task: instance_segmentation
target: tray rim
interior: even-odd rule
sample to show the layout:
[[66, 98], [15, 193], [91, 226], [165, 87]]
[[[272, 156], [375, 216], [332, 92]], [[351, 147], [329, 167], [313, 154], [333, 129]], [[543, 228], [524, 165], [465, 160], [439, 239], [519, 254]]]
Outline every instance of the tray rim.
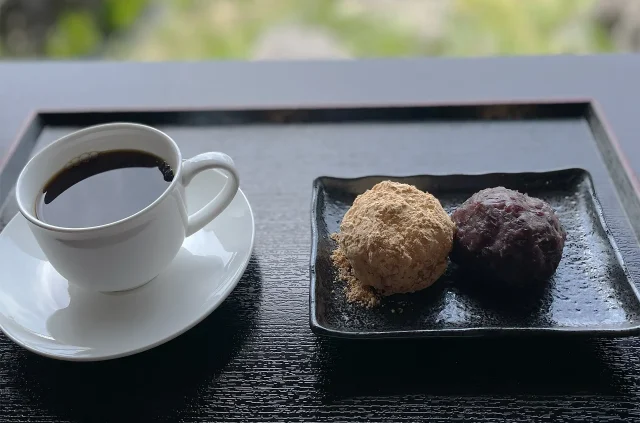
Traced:
[[[342, 103], [320, 102], [311, 105], [294, 103], [278, 105], [266, 104], [258, 106], [254, 105], [248, 107], [240, 104], [232, 104], [221, 107], [209, 107], [205, 105], [176, 107], [159, 106], [155, 107], [136, 106], [124, 107], [112, 107], [106, 106], [39, 108], [34, 110], [23, 120], [17, 133], [0, 159], [0, 181], [6, 178], [6, 170], [16, 156], [22, 144], [29, 138], [35, 143], [50, 117], [58, 115], [76, 115], [142, 113], [148, 114], [157, 113], [200, 113], [252, 111], [266, 111], [270, 112], [283, 111], [342, 110], [364, 109], [368, 110], [385, 109], [477, 107], [489, 107], [508, 106], [512, 107], [543, 106], [570, 106], [584, 108], [583, 116], [588, 119], [591, 115], [600, 126], [608, 145], [612, 148], [614, 159], [618, 161], [622, 169], [624, 177], [630, 185], [640, 210], [640, 179], [634, 171], [599, 102], [593, 97], [576, 96], [574, 97], [540, 97], [497, 100], [486, 99], [482, 100], [428, 101], [409, 102], [405, 101], [373, 102], [346, 102]], [[628, 205], [622, 200], [622, 208], [634, 231], [637, 240], [640, 244], [640, 219], [632, 219], [629, 215]], [[3, 190], [8, 191], [3, 182], [0, 186], [0, 206], [4, 203]], [[606, 163], [600, 143], [597, 143], [600, 154]], [[606, 165], [612, 180], [611, 166]], [[23, 167], [27, 160], [25, 157], [19, 168]], [[14, 186], [15, 181], [11, 180], [9, 185]], [[10, 179], [17, 179], [17, 174]]]
[[316, 264], [318, 257], [319, 234], [317, 224], [317, 203], [320, 190], [324, 180], [352, 182], [373, 178], [404, 179], [427, 177], [469, 177], [525, 174], [533, 176], [555, 174], [563, 172], [580, 172], [585, 175], [589, 183], [599, 221], [611, 245], [623, 271], [636, 301], [640, 304], [640, 291], [630, 276], [626, 263], [621, 255], [614, 237], [608, 227], [590, 172], [584, 168], [571, 167], [533, 172], [492, 172], [436, 174], [385, 175], [375, 174], [353, 177], [318, 176], [313, 180], [310, 217], [311, 225], [311, 248], [309, 272], [310, 281], [309, 290], [309, 324], [312, 332], [318, 335], [334, 338], [367, 340], [380, 339], [462, 338], [493, 337], [550, 336], [560, 334], [574, 336], [605, 337], [627, 337], [640, 334], [640, 319], [636, 324], [625, 327], [599, 327], [595, 328], [581, 327], [506, 327], [501, 328], [487, 327], [381, 331], [377, 330], [365, 331], [347, 331], [329, 328], [319, 322], [316, 315], [317, 303], [316, 297], [317, 277]]

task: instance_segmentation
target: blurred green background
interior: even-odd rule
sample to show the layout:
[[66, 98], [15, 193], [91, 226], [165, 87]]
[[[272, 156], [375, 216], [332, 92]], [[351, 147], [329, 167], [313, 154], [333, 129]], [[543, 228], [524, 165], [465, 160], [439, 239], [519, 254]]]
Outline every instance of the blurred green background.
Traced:
[[380, 57], [521, 55], [536, 54], [581, 54], [616, 51], [636, 51], [640, 42], [640, 0], [0, 0], [0, 57], [5, 60], [30, 58], [61, 59], [71, 58], [150, 61], [169, 60], [242, 59], [248, 60]]

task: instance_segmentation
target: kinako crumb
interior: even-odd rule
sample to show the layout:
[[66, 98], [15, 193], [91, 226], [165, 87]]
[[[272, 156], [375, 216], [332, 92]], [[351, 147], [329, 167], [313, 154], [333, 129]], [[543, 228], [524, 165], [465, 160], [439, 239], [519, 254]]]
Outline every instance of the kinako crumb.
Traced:
[[[367, 308], [372, 308], [380, 305], [380, 297], [372, 287], [368, 287], [364, 285], [354, 276], [352, 267], [340, 247], [338, 246], [333, 252], [331, 256], [332, 261], [335, 267], [338, 271], [338, 279], [347, 283], [344, 290], [346, 296], [347, 302], [358, 304]], [[338, 233], [331, 234], [331, 239], [337, 242]]]
[[338, 245], [331, 258], [338, 271], [338, 278], [348, 283], [345, 291], [348, 301], [370, 308], [379, 305], [381, 296], [418, 291], [432, 285], [445, 271], [452, 245], [455, 226], [436, 198], [410, 185], [384, 180], [357, 197], [341, 222], [340, 232], [330, 236]]

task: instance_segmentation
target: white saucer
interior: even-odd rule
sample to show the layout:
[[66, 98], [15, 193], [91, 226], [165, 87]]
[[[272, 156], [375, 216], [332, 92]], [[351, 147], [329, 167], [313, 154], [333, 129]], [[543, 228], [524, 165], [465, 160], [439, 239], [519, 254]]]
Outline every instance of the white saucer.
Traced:
[[[16, 215], [0, 234], [0, 328], [9, 338], [30, 351], [53, 358], [76, 361], [90, 361], [117, 358], [147, 350], [172, 339], [194, 326], [215, 310], [235, 287], [249, 261], [254, 241], [254, 220], [251, 208], [244, 194], [240, 190], [230, 205], [208, 226], [186, 239], [178, 255], [165, 271], [149, 283], [134, 290], [113, 294], [107, 294], [89, 291], [71, 284], [56, 272], [46, 259], [21, 214]], [[186, 192], [188, 208], [194, 210], [208, 202], [213, 194], [220, 191], [226, 176], [218, 171], [205, 171], [193, 179]]]

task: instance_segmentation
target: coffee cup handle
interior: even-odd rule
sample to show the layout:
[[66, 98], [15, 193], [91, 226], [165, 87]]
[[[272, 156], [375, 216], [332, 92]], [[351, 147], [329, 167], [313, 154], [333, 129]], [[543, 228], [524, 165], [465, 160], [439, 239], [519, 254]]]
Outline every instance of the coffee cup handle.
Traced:
[[214, 169], [219, 169], [224, 170], [228, 177], [223, 189], [207, 204], [199, 210], [189, 215], [186, 231], [187, 237], [200, 230], [216, 217], [231, 203], [237, 192], [239, 185], [239, 177], [233, 161], [229, 156], [223, 153], [215, 152], [207, 152], [195, 156], [184, 161], [182, 165], [182, 177], [183, 185], [186, 187], [197, 174], [205, 170]]

